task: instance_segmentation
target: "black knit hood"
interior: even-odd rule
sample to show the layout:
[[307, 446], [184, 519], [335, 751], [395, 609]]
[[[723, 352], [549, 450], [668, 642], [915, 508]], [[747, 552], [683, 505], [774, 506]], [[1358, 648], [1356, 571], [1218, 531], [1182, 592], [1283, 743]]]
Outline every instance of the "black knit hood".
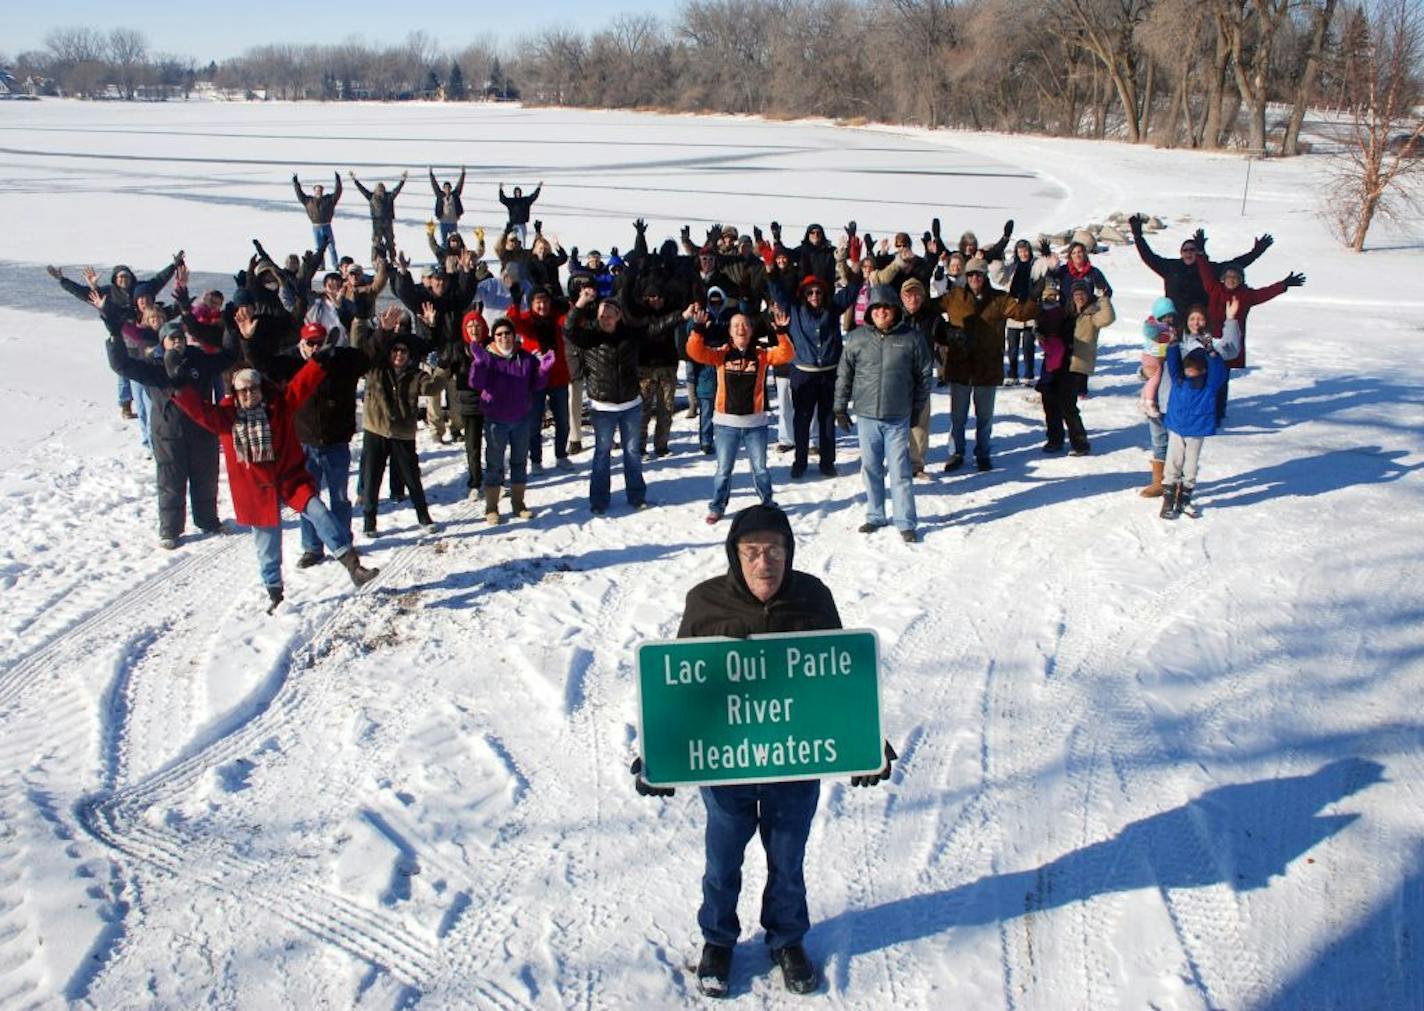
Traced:
[[775, 596], [781, 596], [790, 582], [794, 559], [794, 538], [788, 517], [782, 510], [774, 506], [758, 504], [739, 511], [733, 519], [726, 541], [726, 549], [729, 565], [729, 577], [741, 592], [751, 596], [742, 574], [740, 559], [737, 553], [737, 545], [740, 539], [752, 533], [770, 531], [782, 534], [788, 549], [783, 580]]

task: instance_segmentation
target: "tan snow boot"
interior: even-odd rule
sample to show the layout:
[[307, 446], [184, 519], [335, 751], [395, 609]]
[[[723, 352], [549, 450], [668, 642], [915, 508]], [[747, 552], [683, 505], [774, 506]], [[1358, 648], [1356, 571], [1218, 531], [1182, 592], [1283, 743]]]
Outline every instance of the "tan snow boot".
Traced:
[[536, 513], [526, 506], [524, 499], [526, 484], [511, 484], [511, 507], [514, 515], [523, 519], [532, 519]]
[[502, 521], [499, 514], [498, 503], [501, 489], [497, 486], [485, 486], [484, 491], [484, 497], [486, 509], [485, 519], [488, 524], [498, 524]]
[[1162, 497], [1163, 493], [1163, 487], [1162, 480], [1164, 472], [1164, 461], [1151, 460], [1152, 479], [1150, 484], [1139, 491], [1141, 497], [1153, 498]]

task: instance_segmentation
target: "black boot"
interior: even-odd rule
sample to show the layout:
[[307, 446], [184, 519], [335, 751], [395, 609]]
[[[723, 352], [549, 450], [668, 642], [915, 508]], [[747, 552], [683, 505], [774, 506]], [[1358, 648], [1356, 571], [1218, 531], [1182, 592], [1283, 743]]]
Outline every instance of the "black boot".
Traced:
[[1180, 485], [1164, 484], [1161, 509], [1159, 513], [1160, 518], [1167, 519], [1174, 519], [1178, 517], [1177, 498]]
[[727, 996], [729, 990], [731, 965], [733, 953], [732, 948], [705, 942], [697, 969], [697, 980], [699, 991], [706, 996], [718, 998]]
[[815, 990], [819, 984], [819, 972], [811, 962], [800, 944], [793, 944], [771, 951], [773, 961], [782, 969], [784, 985], [788, 991], [798, 994], [807, 994]]
[[1184, 514], [1190, 517], [1194, 517], [1198, 514], [1195, 507], [1191, 505], [1192, 488], [1179, 484], [1176, 498], [1175, 511], [1180, 515]]
[[270, 615], [274, 613], [277, 607], [284, 599], [283, 587], [280, 585], [266, 587], [270, 602], [270, 605], [267, 610], [267, 614]]

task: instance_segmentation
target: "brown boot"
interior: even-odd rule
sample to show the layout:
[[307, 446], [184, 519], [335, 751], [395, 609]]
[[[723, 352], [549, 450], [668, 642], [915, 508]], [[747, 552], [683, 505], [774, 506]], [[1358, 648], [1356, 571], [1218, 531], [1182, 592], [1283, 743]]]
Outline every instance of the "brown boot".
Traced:
[[497, 524], [501, 522], [498, 505], [501, 489], [497, 486], [485, 486], [484, 491], [484, 497], [486, 509], [485, 519], [488, 524]]
[[120, 417], [124, 420], [135, 420], [137, 416], [134, 412], [130, 402], [125, 402], [120, 405]]
[[524, 497], [526, 485], [522, 484], [511, 484], [511, 508], [514, 515], [523, 519], [532, 519], [536, 513], [525, 505]]
[[1163, 496], [1163, 487], [1162, 480], [1164, 472], [1164, 461], [1155, 460], [1151, 461], [1152, 480], [1150, 484], [1139, 491], [1140, 497], [1155, 498]]
[[358, 587], [362, 586], [371, 581], [380, 571], [376, 568], [367, 568], [361, 565], [357, 551], [353, 547], [337, 558], [347, 571], [353, 584]]

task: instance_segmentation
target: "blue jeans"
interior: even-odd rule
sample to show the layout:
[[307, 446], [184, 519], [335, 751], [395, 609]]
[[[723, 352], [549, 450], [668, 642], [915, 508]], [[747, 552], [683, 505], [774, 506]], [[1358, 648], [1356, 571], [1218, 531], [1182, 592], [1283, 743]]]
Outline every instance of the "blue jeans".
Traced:
[[861, 471], [867, 495], [867, 522], [878, 525], [886, 525], [885, 504], [885, 481], [888, 471], [895, 525], [902, 530], [916, 530], [917, 520], [912, 483], [912, 472], [909, 454], [910, 419], [906, 417], [891, 419], [878, 419], [858, 417], [857, 428], [861, 458]]
[[566, 458], [570, 428], [568, 387], [557, 387], [534, 392], [529, 416], [528, 445], [527, 450], [529, 462], [542, 466], [542, 425], [546, 404], [552, 412], [554, 419], [554, 448], [556, 460]]
[[450, 235], [458, 232], [458, 222], [454, 223], [448, 223], [443, 221], [438, 223], [439, 239], [441, 246], [446, 246]]
[[1168, 432], [1161, 419], [1148, 418], [1150, 441], [1150, 449], [1153, 461], [1165, 461], [1168, 443]]
[[530, 424], [527, 417], [517, 422], [501, 422], [486, 418], [484, 422], [484, 463], [483, 486], [487, 488], [499, 488], [504, 482], [506, 453], [508, 453], [511, 484], [521, 485], [527, 482], [527, 459], [530, 434]]
[[729, 502], [731, 477], [739, 449], [746, 446], [755, 488], [763, 505], [773, 505], [771, 477], [767, 468], [768, 427], [744, 428], [718, 424], [714, 426], [714, 444], [716, 452], [716, 467], [712, 498], [709, 503], [709, 511], [719, 516], [725, 513]]
[[640, 506], [646, 499], [646, 485], [643, 477], [639, 449], [642, 406], [638, 403], [622, 411], [591, 410], [591, 422], [596, 436], [590, 479], [590, 508], [597, 510], [606, 510], [610, 504], [611, 457], [614, 432], [616, 427], [621, 442], [622, 462], [627, 502], [634, 507]]
[[782, 377], [776, 377], [775, 382], [777, 394], [777, 415], [778, 419], [777, 436], [778, 446], [794, 446], [793, 414], [793, 407], [790, 376]]
[[703, 899], [697, 921], [706, 942], [734, 948], [741, 930], [736, 910], [742, 881], [741, 870], [747, 843], [758, 831], [765, 851], [768, 874], [762, 901], [761, 921], [769, 948], [776, 949], [801, 942], [810, 927], [803, 866], [806, 843], [819, 799], [818, 780], [744, 785], [704, 787], [699, 789], [707, 814], [705, 834], [705, 867], [702, 884]]
[[[307, 470], [319, 492], [325, 485], [330, 511], [337, 524], [344, 530], [347, 543], [351, 541], [352, 505], [348, 495], [351, 455], [349, 443], [325, 446], [303, 445]], [[321, 555], [322, 543], [312, 523], [303, 516], [300, 521], [301, 544], [303, 551]]]
[[334, 234], [330, 223], [324, 224], [314, 224], [312, 228], [313, 234], [314, 248], [319, 248], [323, 239], [327, 240], [326, 253], [329, 259], [330, 268], [333, 272], [339, 270], [339, 260], [334, 239]]
[[974, 450], [976, 458], [985, 459], [989, 458], [997, 386], [970, 385], [951, 383], [951, 429], [953, 452], [963, 457], [966, 446], [965, 428], [971, 401], [974, 409], [976, 425]]
[[117, 403], [121, 406], [132, 404], [133, 396], [130, 381], [126, 375], [118, 374], [116, 377], [116, 383]]
[[150, 412], [151, 400], [143, 383], [133, 382], [131, 386], [133, 397], [132, 403], [137, 415], [142, 445], [151, 452], [150, 419]]
[[699, 409], [698, 424], [699, 448], [705, 450], [710, 447], [715, 447], [714, 429], [715, 399], [711, 397], [699, 397], [698, 402]]
[[[259, 572], [265, 586], [272, 587], [282, 587], [282, 529], [280, 523], [273, 526], [252, 526], [252, 531], [258, 559]], [[303, 520], [311, 524], [320, 540], [336, 557], [341, 557], [351, 550], [351, 538], [349, 532], [343, 530], [332, 514], [317, 496], [312, 496], [301, 516]]]
[[1008, 359], [1007, 375], [1011, 378], [1019, 378], [1019, 358], [1021, 349], [1024, 362], [1024, 379], [1034, 379], [1034, 363], [1037, 329], [1036, 324], [1029, 324], [1021, 327], [1006, 327], [1006, 347]]

